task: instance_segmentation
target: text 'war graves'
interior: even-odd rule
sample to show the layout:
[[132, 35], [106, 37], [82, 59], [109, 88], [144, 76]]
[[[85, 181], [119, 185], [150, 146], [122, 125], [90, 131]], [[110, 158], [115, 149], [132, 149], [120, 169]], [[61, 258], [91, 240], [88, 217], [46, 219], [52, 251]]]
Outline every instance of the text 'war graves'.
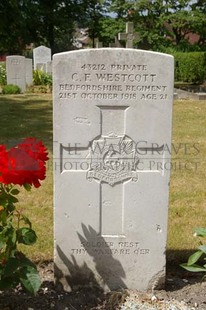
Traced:
[[87, 285], [92, 282], [105, 290], [124, 288], [144, 290], [163, 284], [165, 275], [165, 256], [167, 233], [167, 223], [170, 163], [171, 128], [173, 95], [173, 57], [169, 55], [139, 50], [115, 49], [103, 48], [63, 53], [54, 55], [53, 75], [54, 83], [54, 147], [55, 243], [55, 273], [56, 281], [61, 283], [65, 289], [70, 290], [76, 285]]

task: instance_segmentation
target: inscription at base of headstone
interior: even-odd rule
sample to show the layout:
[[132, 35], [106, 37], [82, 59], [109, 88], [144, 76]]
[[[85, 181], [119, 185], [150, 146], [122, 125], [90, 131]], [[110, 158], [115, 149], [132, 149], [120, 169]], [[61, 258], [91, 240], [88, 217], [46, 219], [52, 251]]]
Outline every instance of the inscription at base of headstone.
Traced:
[[56, 283], [60, 282], [67, 291], [79, 285], [88, 285], [92, 283], [102, 288], [106, 291], [121, 288], [144, 290], [163, 284], [165, 275], [169, 181], [170, 175], [170, 153], [173, 91], [173, 57], [169, 55], [139, 50], [102, 48], [56, 54], [53, 59], [54, 139], [54, 156], [55, 236], [55, 273]]
[[7, 56], [6, 59], [6, 64], [7, 80], [7, 84], [11, 84], [19, 86], [22, 92], [24, 92], [26, 89], [26, 68], [25, 57], [23, 56], [14, 55], [10, 56]]

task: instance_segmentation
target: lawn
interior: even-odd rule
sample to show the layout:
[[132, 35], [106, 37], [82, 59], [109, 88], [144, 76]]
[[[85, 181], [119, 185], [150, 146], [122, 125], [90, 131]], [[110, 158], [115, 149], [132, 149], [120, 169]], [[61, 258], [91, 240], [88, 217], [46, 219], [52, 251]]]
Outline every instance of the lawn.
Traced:
[[52, 170], [52, 102], [51, 95], [42, 94], [40, 95], [28, 94], [23, 95], [0, 95], [0, 120], [1, 124], [0, 137], [0, 144], [5, 144], [9, 147], [13, 146], [20, 142], [24, 137], [34, 137], [43, 141], [49, 151], [49, 155], [50, 159], [47, 163], [47, 176], [41, 187], [37, 189], [33, 188], [31, 192], [26, 192], [23, 187], [19, 196], [19, 207], [24, 210], [25, 215], [29, 217], [38, 236], [38, 242], [32, 247], [24, 246], [22, 250], [34, 260], [51, 260], [53, 257], [53, 199]]
[[[193, 228], [206, 225], [206, 192], [205, 188], [206, 182], [205, 160], [206, 156], [206, 128], [205, 124], [206, 106], [206, 101], [184, 101], [175, 101], [174, 105], [172, 151], [172, 162], [170, 192], [169, 218], [168, 239], [168, 259], [171, 261], [180, 261], [186, 259], [189, 252], [197, 247], [199, 240], [193, 236]], [[23, 190], [19, 196], [19, 205], [30, 218], [38, 235], [38, 241], [35, 246], [28, 249], [22, 249], [34, 260], [51, 260], [53, 257], [53, 199], [52, 176], [52, 100], [51, 94], [25, 94], [23, 95], [0, 95], [0, 117], [1, 123], [0, 140], [0, 144], [5, 144], [10, 147], [21, 141], [23, 138], [31, 136], [42, 140], [49, 150], [50, 159], [47, 165], [47, 177], [39, 189], [34, 189], [29, 194]]]
[[170, 194], [169, 215], [168, 250], [170, 259], [181, 259], [187, 255], [187, 251], [194, 249], [199, 243], [201, 239], [193, 237], [193, 229], [196, 227], [206, 227], [206, 172], [205, 168], [206, 158], [206, 101], [201, 101], [183, 100], [181, 101], [175, 101], [174, 105], [173, 122], [173, 136], [172, 140], [175, 150], [173, 147], [172, 158], [173, 168], [171, 172]]

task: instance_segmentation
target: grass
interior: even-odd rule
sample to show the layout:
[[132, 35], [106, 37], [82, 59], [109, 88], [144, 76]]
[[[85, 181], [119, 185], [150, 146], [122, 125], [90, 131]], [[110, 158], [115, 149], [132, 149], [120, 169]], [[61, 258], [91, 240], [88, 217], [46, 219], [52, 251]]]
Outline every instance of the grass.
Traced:
[[[198, 245], [199, 240], [193, 236], [193, 229], [196, 227], [206, 227], [206, 172], [205, 168], [206, 154], [206, 128], [205, 124], [206, 106], [206, 101], [189, 101], [176, 101], [174, 105], [172, 151], [172, 162], [170, 192], [168, 239], [168, 259], [178, 261], [187, 259], [189, 251], [194, 250]], [[42, 140], [49, 150], [50, 158], [52, 158], [52, 99], [50, 94], [26, 94], [22, 95], [0, 95], [0, 117], [1, 123], [0, 140], [0, 144], [5, 144], [9, 147], [13, 146], [24, 138], [30, 136], [35, 137]], [[20, 201], [19, 205], [30, 218], [38, 235], [38, 243], [30, 248], [26, 247], [23, 250], [34, 260], [51, 260], [53, 257], [53, 200], [52, 171], [52, 159], [49, 160], [47, 168], [47, 177], [39, 189], [34, 189], [29, 193], [23, 190], [19, 196]]]
[[174, 105], [173, 126], [173, 137], [172, 141], [175, 146], [180, 146], [179, 151], [172, 153], [172, 161], [174, 168], [171, 172], [170, 197], [169, 212], [168, 248], [170, 255], [170, 259], [179, 260], [184, 260], [190, 251], [195, 249], [199, 245], [200, 239], [194, 238], [193, 233], [194, 227], [206, 227], [206, 172], [205, 168], [206, 158], [206, 129], [205, 125], [206, 105], [206, 101], [197, 101], [186, 100], [182, 101], [175, 101]]
[[52, 151], [52, 104], [51, 95], [45, 94], [41, 94], [37, 95], [33, 94], [21, 94], [17, 95], [0, 95], [0, 114], [1, 122], [0, 143], [5, 143], [9, 147], [21, 141], [25, 137], [31, 136], [36, 137], [43, 140], [46, 146]]
[[34, 137], [43, 141], [49, 151], [49, 155], [50, 159], [47, 163], [47, 176], [41, 187], [37, 189], [33, 188], [29, 193], [22, 189], [18, 198], [19, 200], [19, 208], [24, 210], [25, 215], [29, 217], [38, 236], [38, 241], [33, 247], [22, 246], [23, 251], [34, 260], [51, 260], [53, 257], [53, 199], [52, 170], [52, 102], [51, 95], [43, 94], [36, 95], [32, 94], [25, 94], [23, 95], [0, 95], [0, 120], [1, 124], [0, 137], [0, 144], [6, 144], [7, 147], [11, 147], [17, 144], [25, 137]]

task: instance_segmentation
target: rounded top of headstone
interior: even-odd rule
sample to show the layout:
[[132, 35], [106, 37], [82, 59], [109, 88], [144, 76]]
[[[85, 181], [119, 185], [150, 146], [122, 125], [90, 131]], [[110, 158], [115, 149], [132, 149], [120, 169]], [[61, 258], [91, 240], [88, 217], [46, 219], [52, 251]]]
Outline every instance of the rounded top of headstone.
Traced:
[[44, 50], [42, 49], [47, 50], [51, 50], [51, 49], [45, 46], [41, 45], [42, 46], [39, 46], [33, 49], [36, 50], [40, 50], [38, 49]]
[[129, 48], [112, 48], [105, 47], [101, 48], [83, 49], [81, 50], [69, 51], [58, 53], [53, 55], [53, 59], [54, 58], [61, 56], [66, 57], [69, 55], [80, 55], [85, 54], [83, 55], [92, 54], [101, 54], [101, 53], [105, 55], [107, 54], [114, 55], [112, 54], [120, 55], [121, 53], [128, 54], [128, 55], [133, 53], [134, 54], [141, 56], [145, 55], [159, 57], [168, 57], [174, 59], [174, 57], [173, 56], [169, 54], [152, 51], [148, 51], [139, 49]]
[[6, 56], [6, 59], [14, 58], [18, 58], [21, 59], [25, 58], [25, 56], [17, 55], [8, 55], [10, 56]]

